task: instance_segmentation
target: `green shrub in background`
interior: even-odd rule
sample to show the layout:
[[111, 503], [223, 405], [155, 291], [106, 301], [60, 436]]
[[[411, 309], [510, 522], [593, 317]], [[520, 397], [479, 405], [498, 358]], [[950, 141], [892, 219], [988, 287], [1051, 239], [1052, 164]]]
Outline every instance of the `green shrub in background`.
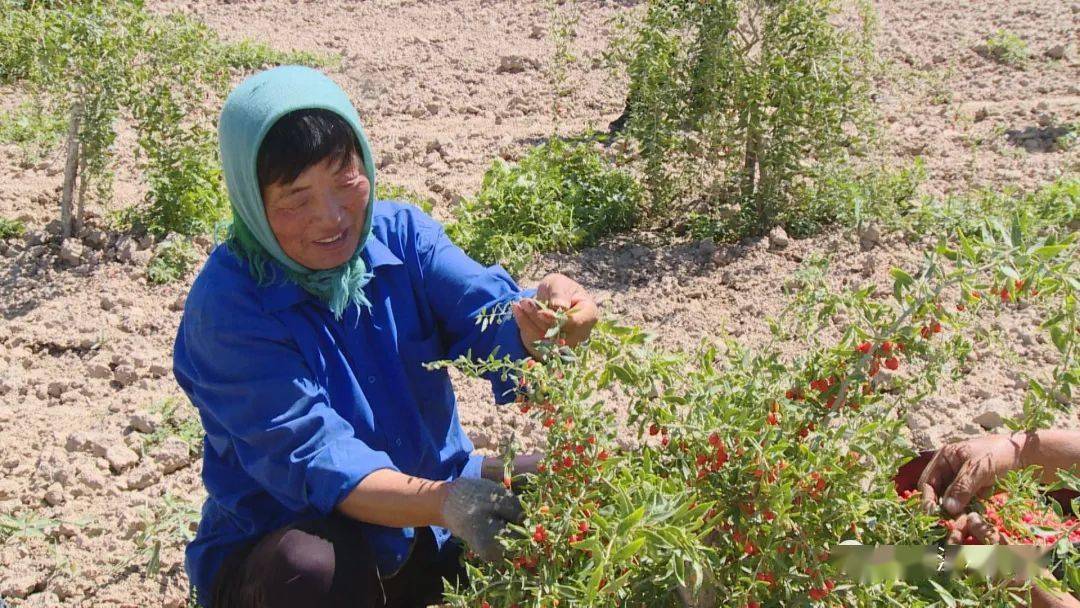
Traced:
[[8, 239], [21, 237], [25, 232], [25, 226], [20, 220], [12, 220], [0, 217], [0, 240], [4, 240]]
[[455, 220], [446, 227], [451, 239], [477, 260], [487, 264], [502, 263], [512, 274], [521, 272], [539, 251], [569, 251], [575, 248], [594, 244], [601, 237], [631, 228], [637, 221], [642, 194], [635, 180], [628, 174], [612, 167], [589, 145], [570, 145], [556, 139], [532, 150], [518, 165], [509, 165], [498, 159], [485, 173], [479, 193], [453, 210]]
[[382, 182], [377, 179], [376, 184], [376, 199], [380, 200], [395, 201], [413, 204], [421, 209], [427, 214], [431, 214], [434, 207], [433, 201], [429, 198], [397, 184]]
[[58, 109], [67, 130], [66, 165], [61, 203], [63, 237], [81, 229], [84, 205], [90, 185], [99, 201], [106, 201], [111, 193], [112, 151], [118, 117], [128, 112], [134, 119], [139, 145], [137, 154], [151, 186], [144, 204], [120, 216], [131, 226], [154, 234], [207, 232], [228, 213], [212, 126], [216, 106], [206, 100], [223, 97], [235, 70], [288, 62], [318, 63], [322, 59], [310, 54], [284, 54], [255, 43], [226, 44], [206, 25], [187, 15], [159, 15], [146, 9], [142, 0], [90, 0], [79, 2], [28, 2], [0, 0], [0, 82], [22, 85], [31, 95], [35, 104]]
[[63, 117], [37, 103], [24, 102], [8, 112], [0, 113], [0, 143], [17, 145], [20, 149], [21, 163], [26, 167], [38, 162], [50, 151], [56, 149], [62, 139], [66, 125]]
[[1033, 191], [1022, 191], [1012, 188], [1001, 191], [986, 190], [950, 196], [937, 200], [926, 197], [914, 197], [895, 202], [881, 201], [867, 213], [888, 228], [904, 231], [911, 236], [938, 234], [944, 231], [958, 231], [973, 234], [979, 231], [987, 218], [1016, 217], [1044, 232], [1063, 234], [1080, 230], [1080, 177], [1074, 174], [1062, 177]]
[[[768, 231], [798, 200], [805, 182], [859, 149], [871, 135], [869, 68], [873, 56], [869, 40], [873, 21], [869, 6], [842, 0], [650, 0], [627, 50], [629, 58], [628, 131], [640, 151], [642, 169], [656, 221], [671, 221], [687, 212], [675, 202], [696, 203], [710, 217], [733, 209], [743, 216], [742, 228], [751, 233]], [[858, 27], [842, 28], [833, 24], [841, 7], [857, 17]]]
[[146, 273], [148, 282], [159, 285], [169, 283], [181, 279], [194, 269], [203, 257], [189, 239], [175, 234], [162, 242], [156, 249], [149, 262]]

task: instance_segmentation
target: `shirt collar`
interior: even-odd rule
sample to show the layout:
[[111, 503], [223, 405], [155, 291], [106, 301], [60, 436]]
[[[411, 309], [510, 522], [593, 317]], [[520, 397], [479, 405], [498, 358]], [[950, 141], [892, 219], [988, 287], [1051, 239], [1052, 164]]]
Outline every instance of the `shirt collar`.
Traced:
[[[314, 296], [295, 283], [283, 278], [280, 272], [276, 272], [276, 280], [260, 288], [264, 309], [270, 312], [284, 310], [308, 299], [315, 300]], [[372, 235], [367, 241], [361, 254], [365, 261], [368, 268], [373, 272], [379, 267], [388, 266], [402, 265], [403, 261], [399, 258], [383, 243]]]

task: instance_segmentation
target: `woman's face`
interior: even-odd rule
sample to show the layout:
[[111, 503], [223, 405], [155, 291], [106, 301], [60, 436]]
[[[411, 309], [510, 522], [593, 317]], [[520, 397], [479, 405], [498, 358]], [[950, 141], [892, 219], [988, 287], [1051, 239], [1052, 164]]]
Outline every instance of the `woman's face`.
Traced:
[[321, 270], [333, 268], [347, 262], [356, 250], [364, 223], [370, 188], [370, 184], [357, 154], [353, 152], [345, 165], [331, 157], [309, 167], [290, 184], [276, 183], [263, 188], [262, 193], [268, 222], [280, 246], [291, 259], [310, 269]]

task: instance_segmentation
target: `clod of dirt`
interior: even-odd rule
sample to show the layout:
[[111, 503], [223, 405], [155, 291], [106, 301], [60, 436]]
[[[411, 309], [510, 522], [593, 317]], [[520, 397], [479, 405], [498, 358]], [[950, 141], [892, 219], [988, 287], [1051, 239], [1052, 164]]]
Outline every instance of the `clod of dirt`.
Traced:
[[779, 251], [787, 248], [790, 243], [790, 240], [786, 232], [781, 226], [776, 226], [768, 233], [768, 249], [771, 251]]
[[858, 236], [860, 244], [860, 248], [864, 251], [868, 251], [882, 244], [880, 228], [872, 224], [867, 224], [858, 229]]
[[21, 604], [21, 608], [54, 608], [62, 605], [59, 596], [51, 591], [44, 591], [28, 596], [25, 601]]
[[159, 416], [144, 412], [137, 412], [132, 414], [129, 420], [129, 426], [134, 430], [140, 433], [150, 434], [154, 432], [160, 424], [161, 420]]
[[537, 62], [531, 59], [518, 55], [505, 55], [500, 57], [500, 61], [496, 73], [519, 73], [523, 72], [528, 68], [537, 68]]
[[65, 240], [60, 249], [60, 257], [63, 262], [71, 266], [77, 266], [83, 262], [85, 253], [85, 247], [73, 238], [69, 238]]
[[128, 447], [123, 445], [112, 445], [106, 451], [105, 458], [108, 462], [110, 469], [113, 473], [117, 474], [136, 465], [139, 461], [139, 455]]
[[58, 482], [53, 482], [47, 489], [42, 499], [50, 506], [56, 506], [63, 503], [65, 501], [64, 490], [63, 486]]
[[161, 480], [161, 475], [155, 467], [145, 464], [130, 472], [124, 483], [124, 487], [128, 490], [141, 490], [152, 486]]
[[1047, 58], [1058, 60], [1062, 60], [1067, 58], [1069, 49], [1067, 44], [1058, 44], [1048, 48], [1044, 53]]
[[89, 378], [98, 379], [106, 379], [112, 377], [112, 370], [107, 363], [97, 361], [92, 361], [86, 365], [86, 373]]
[[0, 596], [18, 599], [25, 598], [34, 592], [44, 588], [46, 581], [46, 576], [45, 572], [29, 571], [13, 572], [6, 573], [4, 577], [0, 582]]
[[138, 380], [138, 375], [133, 367], [128, 364], [118, 365], [113, 372], [113, 380], [121, 386], [127, 386], [134, 383]]
[[159, 464], [165, 474], [169, 474], [189, 465], [191, 461], [189, 446], [182, 440], [176, 437], [169, 437], [157, 448], [151, 453], [151, 457]]

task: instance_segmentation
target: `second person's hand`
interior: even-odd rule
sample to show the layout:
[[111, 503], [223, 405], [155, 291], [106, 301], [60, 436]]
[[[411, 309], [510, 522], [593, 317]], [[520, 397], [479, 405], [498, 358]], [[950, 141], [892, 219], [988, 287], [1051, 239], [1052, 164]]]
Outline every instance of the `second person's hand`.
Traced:
[[565, 311], [567, 319], [562, 328], [562, 336], [569, 346], [576, 346], [588, 338], [593, 327], [599, 319], [599, 310], [593, 298], [581, 285], [562, 274], [555, 273], [544, 276], [537, 288], [536, 300], [543, 303], [552, 310], [544, 310], [534, 301], [526, 299], [515, 303], [511, 311], [518, 324], [522, 340], [530, 354], [537, 359], [542, 358], [534, 343], [543, 340], [546, 333], [556, 322], [556, 315], [553, 311]]

